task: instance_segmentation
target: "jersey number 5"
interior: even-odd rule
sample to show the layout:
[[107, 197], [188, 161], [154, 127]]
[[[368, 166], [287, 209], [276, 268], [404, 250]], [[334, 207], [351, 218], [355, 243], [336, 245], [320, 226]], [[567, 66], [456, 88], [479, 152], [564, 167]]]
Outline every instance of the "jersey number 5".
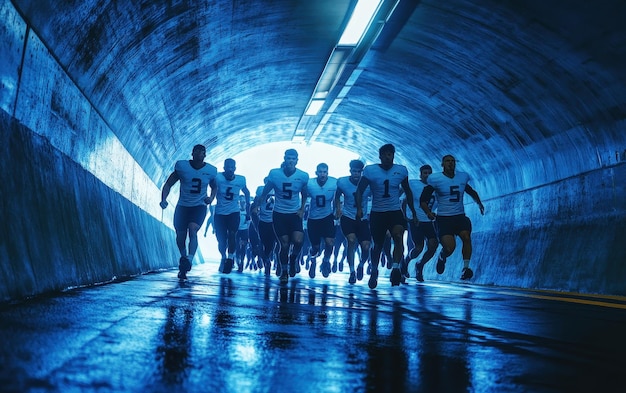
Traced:
[[291, 199], [293, 195], [293, 190], [289, 189], [292, 185], [292, 183], [283, 183], [282, 186], [283, 195], [283, 199]]
[[459, 186], [450, 186], [450, 197], [449, 201], [452, 202], [459, 202], [460, 200], [460, 195]]
[[232, 191], [232, 187], [227, 187], [225, 194], [225, 199], [231, 201], [234, 199], [234, 193]]

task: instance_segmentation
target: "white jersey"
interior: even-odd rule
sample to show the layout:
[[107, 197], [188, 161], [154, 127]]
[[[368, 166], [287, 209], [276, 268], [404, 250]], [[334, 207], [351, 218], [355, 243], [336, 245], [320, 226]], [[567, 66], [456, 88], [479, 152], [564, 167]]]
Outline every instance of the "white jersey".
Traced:
[[442, 173], [434, 173], [430, 175], [427, 180], [429, 185], [431, 185], [435, 190], [436, 197], [438, 202], [437, 215], [442, 216], [451, 216], [465, 214], [464, 207], [464, 196], [465, 188], [471, 178], [468, 173], [456, 171], [454, 178], [450, 178]]
[[216, 200], [215, 214], [222, 215], [226, 215], [238, 212], [240, 210], [239, 201], [239, 196], [243, 188], [246, 188], [246, 181], [245, 176], [237, 175], [231, 180], [226, 179], [223, 173], [218, 173], [216, 177], [216, 185], [217, 189]]
[[337, 190], [337, 179], [329, 176], [323, 186], [318, 183], [317, 178], [310, 179], [307, 186], [308, 194], [310, 198], [310, 204], [309, 219], [321, 219], [333, 214], [334, 200], [335, 194]]
[[[343, 194], [343, 198], [342, 215], [354, 220], [356, 219], [356, 208], [355, 195], [357, 186], [350, 181], [350, 176], [338, 178], [337, 185], [337, 189]], [[364, 207], [368, 207], [368, 201], [370, 197], [370, 191], [369, 187], [363, 192], [362, 203]], [[367, 208], [363, 209], [367, 211]]]
[[265, 201], [260, 200], [264, 186], [259, 186], [256, 191], [256, 199], [259, 207], [259, 211], [258, 215], [260, 221], [268, 223], [272, 223], [272, 215], [274, 207], [274, 190], [271, 190], [267, 196]]
[[[423, 182], [419, 179], [409, 179], [409, 185], [413, 194], [414, 198], [414, 206], [416, 210], [418, 221], [425, 222], [430, 221], [424, 211], [420, 207], [420, 197], [423, 191], [424, 187], [428, 184]], [[431, 211], [435, 212], [437, 209], [437, 201], [436, 196], [434, 193], [429, 200], [428, 205]], [[407, 205], [406, 212], [407, 218], [412, 219], [413, 217], [412, 212]], [[406, 194], [403, 194], [402, 198], [406, 199]]]
[[271, 169], [268, 176], [268, 181], [272, 183], [275, 187], [275, 200], [274, 211], [281, 213], [296, 213], [301, 207], [301, 203], [300, 192], [306, 188], [309, 179], [309, 175], [305, 172], [296, 168], [295, 172], [289, 176], [285, 174], [282, 168]]
[[362, 176], [368, 179], [372, 197], [372, 212], [383, 212], [401, 210], [400, 199], [400, 186], [403, 180], [408, 177], [408, 170], [404, 165], [395, 164], [388, 170], [383, 169], [378, 163], [374, 165], [369, 165], [364, 168]]
[[248, 216], [245, 210], [246, 209], [242, 210], [239, 210], [240, 215], [240, 219], [239, 223], [238, 230], [247, 230], [249, 229], [250, 221], [248, 220], [247, 219]]
[[217, 174], [217, 168], [207, 163], [200, 169], [196, 169], [191, 166], [191, 161], [187, 160], [180, 160], [175, 163], [174, 171], [178, 174], [180, 182], [180, 195], [177, 204], [180, 206], [191, 207], [205, 205], [204, 199], [208, 196], [207, 191], [209, 185], [215, 178]]

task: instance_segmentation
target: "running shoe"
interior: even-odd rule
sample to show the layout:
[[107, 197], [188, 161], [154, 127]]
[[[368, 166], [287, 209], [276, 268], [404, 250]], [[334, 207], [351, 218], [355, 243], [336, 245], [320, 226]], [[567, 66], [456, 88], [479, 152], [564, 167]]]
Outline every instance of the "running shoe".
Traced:
[[360, 262], [357, 267], [356, 272], [356, 276], [357, 280], [361, 281], [363, 279], [363, 275], [364, 263], [362, 262]]
[[320, 268], [321, 268], [321, 272], [323, 276], [323, 277], [327, 278], [330, 274], [331, 270], [331, 266], [330, 261], [326, 260], [323, 260], [323, 261]]
[[230, 274], [232, 271], [234, 263], [233, 259], [229, 258], [227, 258], [224, 263], [223, 273], [226, 274]]
[[374, 289], [377, 287], [378, 269], [372, 269], [369, 280], [368, 285], [370, 289]]
[[288, 266], [289, 272], [289, 276], [291, 277], [295, 277], [296, 273], [297, 275], [296, 266], [296, 260], [290, 258], [289, 263], [289, 268]]
[[402, 274], [400, 269], [398, 268], [393, 268], [391, 272], [390, 277], [391, 285], [394, 286], [399, 286], [401, 282], [402, 278]]
[[468, 266], [467, 268], [463, 268], [461, 278], [461, 280], [468, 280], [472, 278], [473, 276], [473, 272]]
[[186, 273], [187, 272], [191, 270], [191, 263], [188, 258], [189, 257], [181, 257], [179, 261], [179, 270]]
[[282, 269], [280, 270], [282, 270], [279, 280], [281, 284], [285, 284], [287, 283], [289, 279], [289, 275], [286, 268]]
[[271, 262], [270, 260], [264, 260], [265, 275], [268, 276], [271, 274], [272, 267]]
[[310, 278], [315, 278], [316, 272], [316, 261], [313, 257], [310, 262], [309, 275]]
[[415, 267], [415, 274], [416, 280], [420, 282], [424, 282], [423, 273], [423, 266], [421, 263], [417, 263]]
[[350, 273], [349, 280], [349, 284], [355, 284], [356, 282], [356, 274], [354, 271]]
[[181, 280], [182, 281], [187, 279], [186, 272], [182, 271], [179, 271], [178, 276], [179, 280]]
[[445, 270], [446, 257], [443, 256], [442, 253], [440, 253], [437, 260], [436, 270], [438, 274], [443, 274]]
[[406, 277], [410, 277], [410, 275], [408, 271], [408, 267], [409, 261], [408, 256], [405, 260], [403, 257], [403, 260], [401, 262], [401, 271], [402, 275]]

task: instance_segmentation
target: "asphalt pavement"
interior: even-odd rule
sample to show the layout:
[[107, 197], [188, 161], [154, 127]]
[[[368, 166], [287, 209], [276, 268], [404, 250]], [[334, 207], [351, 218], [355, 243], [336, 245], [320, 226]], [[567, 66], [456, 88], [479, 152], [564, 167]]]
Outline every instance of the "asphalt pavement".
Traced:
[[79, 288], [0, 306], [0, 392], [424, 392], [530, 392], [621, 391], [626, 363], [626, 298], [481, 286], [463, 282], [417, 282], [411, 277], [406, 285], [391, 287], [385, 269], [375, 290], [369, 290], [366, 279], [349, 285], [347, 268], [324, 279], [320, 274], [311, 280], [305, 270], [282, 286], [274, 274], [268, 277], [257, 271], [247, 270], [226, 275], [218, 273], [216, 262], [193, 267], [188, 281], [180, 284], [173, 269], [96, 286]]

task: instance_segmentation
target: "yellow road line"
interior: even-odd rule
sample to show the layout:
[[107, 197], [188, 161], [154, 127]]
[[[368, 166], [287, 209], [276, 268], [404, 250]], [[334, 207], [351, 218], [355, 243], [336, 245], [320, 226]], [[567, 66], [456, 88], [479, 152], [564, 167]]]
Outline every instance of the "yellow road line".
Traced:
[[[561, 301], [574, 303], [591, 305], [598, 306], [621, 309], [626, 309], [626, 304], [622, 304], [609, 302], [605, 302], [593, 300], [580, 299], [567, 297], [557, 296], [551, 296], [531, 294], [518, 293], [514, 292], [502, 291], [497, 291], [497, 293], [507, 295], [513, 296], [526, 297], [549, 300]], [[610, 296], [605, 298], [611, 298]]]

